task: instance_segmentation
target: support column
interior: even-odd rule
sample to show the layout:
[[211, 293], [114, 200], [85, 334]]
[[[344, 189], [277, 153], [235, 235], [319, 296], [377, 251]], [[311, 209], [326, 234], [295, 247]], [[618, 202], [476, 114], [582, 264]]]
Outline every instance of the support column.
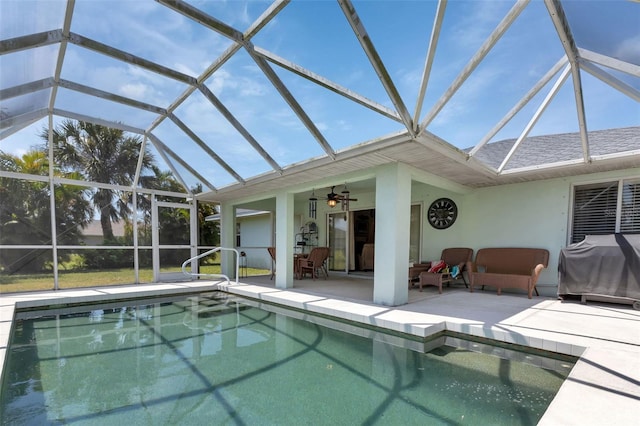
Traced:
[[[232, 204], [222, 203], [220, 205], [220, 246], [226, 248], [235, 248], [236, 225], [235, 214], [235, 208]], [[230, 278], [235, 278], [235, 272], [234, 253], [230, 251], [224, 250], [220, 254], [221, 273]]]
[[283, 192], [276, 195], [276, 239], [275, 243], [276, 251], [276, 269], [275, 284], [277, 288], [293, 288], [293, 282], [294, 274], [293, 270], [294, 242], [294, 226], [293, 222], [294, 214], [294, 197], [292, 193], [287, 193]]
[[408, 273], [411, 197], [411, 174], [407, 167], [401, 164], [393, 164], [380, 168], [376, 175], [375, 252], [374, 285], [373, 303], [391, 306], [406, 304], [408, 300]]

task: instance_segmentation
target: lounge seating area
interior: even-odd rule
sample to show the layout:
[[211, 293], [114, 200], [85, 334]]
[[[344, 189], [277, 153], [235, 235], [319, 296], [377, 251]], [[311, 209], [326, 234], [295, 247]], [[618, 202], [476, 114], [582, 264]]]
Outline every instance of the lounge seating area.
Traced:
[[445, 283], [449, 285], [458, 278], [462, 279], [466, 287], [467, 283], [463, 273], [467, 263], [472, 260], [473, 253], [473, 249], [469, 248], [448, 248], [443, 250], [440, 259], [445, 265], [445, 269], [438, 271], [431, 271], [430, 269], [420, 272], [418, 281], [419, 287], [419, 291], [422, 291], [423, 286], [434, 286], [438, 287], [439, 293], [442, 294], [442, 287]]
[[522, 289], [526, 291], [530, 300], [534, 291], [539, 295], [536, 286], [541, 271], [548, 266], [549, 254], [548, 250], [537, 248], [484, 248], [477, 251], [475, 261], [467, 263], [467, 271], [470, 282], [470, 291], [474, 292], [474, 287], [487, 286], [497, 288], [497, 294], [500, 295], [503, 288], [511, 288]]
[[413, 286], [416, 281], [420, 292], [427, 286], [436, 286], [441, 295], [445, 284], [450, 285], [460, 279], [473, 293], [475, 287], [481, 286], [484, 291], [484, 286], [496, 288], [498, 296], [502, 293], [502, 289], [521, 289], [527, 292], [528, 298], [532, 298], [534, 292], [539, 295], [536, 285], [541, 272], [548, 266], [549, 254], [548, 250], [539, 248], [483, 248], [478, 250], [474, 262], [473, 257], [474, 250], [470, 248], [457, 247], [444, 249], [439, 260], [411, 265], [409, 269], [409, 287]]

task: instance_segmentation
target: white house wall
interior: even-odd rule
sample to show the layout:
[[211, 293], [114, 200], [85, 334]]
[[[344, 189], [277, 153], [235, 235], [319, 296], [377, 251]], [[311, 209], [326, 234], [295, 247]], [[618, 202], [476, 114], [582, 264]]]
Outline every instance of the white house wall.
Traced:
[[[442, 250], [448, 247], [469, 247], [476, 250], [486, 247], [526, 247], [547, 248], [550, 253], [549, 266], [541, 274], [538, 286], [542, 295], [553, 296], [557, 293], [558, 277], [558, 262], [560, 250], [567, 245], [573, 186], [587, 183], [640, 177], [640, 172], [634, 169], [506, 185], [472, 190], [468, 193], [458, 193], [414, 181], [412, 185], [411, 202], [422, 204], [422, 234], [421, 261], [438, 259]], [[268, 216], [242, 219], [242, 247], [261, 247], [245, 250], [250, 258], [249, 263], [264, 262], [265, 268], [270, 262], [265, 247], [270, 245], [272, 224]], [[295, 229], [312, 220], [318, 225], [318, 245], [326, 245], [326, 219], [328, 213], [340, 211], [339, 205], [331, 210], [323, 200], [324, 194], [318, 193], [317, 214], [315, 220], [308, 216], [308, 202], [306, 198], [295, 202]], [[458, 218], [454, 225], [445, 230], [436, 230], [429, 225], [425, 213], [431, 202], [442, 197], [448, 197], [455, 201], [458, 207]], [[359, 200], [351, 203], [351, 210], [385, 208], [375, 205], [375, 191], [361, 192], [350, 194]]]
[[541, 274], [538, 285], [540, 293], [547, 296], [556, 295], [558, 282], [558, 263], [560, 251], [567, 243], [569, 216], [573, 185], [601, 181], [638, 177], [638, 170], [627, 170], [618, 172], [613, 172], [500, 186], [475, 190], [469, 194], [463, 195], [447, 193], [436, 188], [425, 186], [420, 187], [423, 193], [414, 190], [414, 197], [422, 197], [425, 208], [434, 200], [441, 197], [449, 197], [456, 202], [459, 211], [456, 223], [446, 230], [437, 230], [431, 227], [423, 213], [423, 260], [431, 260], [439, 258], [442, 249], [448, 247], [469, 247], [476, 250], [486, 247], [524, 247], [547, 248], [550, 253], [549, 266]]
[[240, 241], [241, 245], [238, 249], [246, 253], [248, 267], [263, 269], [269, 269], [271, 266], [271, 260], [266, 247], [272, 246], [272, 231], [271, 216], [267, 214], [263, 215], [237, 218], [237, 221], [240, 225]]

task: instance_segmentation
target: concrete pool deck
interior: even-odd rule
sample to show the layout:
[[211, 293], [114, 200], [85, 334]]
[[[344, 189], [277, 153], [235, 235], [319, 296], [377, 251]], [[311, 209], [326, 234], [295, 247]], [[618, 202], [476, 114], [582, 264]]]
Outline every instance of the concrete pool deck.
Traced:
[[0, 297], [0, 367], [3, 367], [11, 331], [11, 326], [16, 309], [194, 292], [218, 289], [259, 300], [424, 337], [445, 330], [581, 357], [539, 423], [543, 425], [568, 425], [637, 424], [640, 407], [640, 312], [627, 305], [591, 302], [585, 305], [578, 302], [562, 302], [554, 298], [536, 297], [530, 299], [520, 294], [504, 294], [498, 297], [494, 291], [479, 291], [472, 293], [462, 287], [447, 288], [441, 296], [435, 287], [420, 292], [416, 289], [409, 290], [409, 303], [394, 308], [371, 303], [373, 292], [372, 280], [344, 276], [327, 280], [295, 280], [295, 288], [279, 289], [266, 277], [249, 277], [236, 284], [203, 281], [180, 283], [149, 284], [14, 294], [5, 294]]

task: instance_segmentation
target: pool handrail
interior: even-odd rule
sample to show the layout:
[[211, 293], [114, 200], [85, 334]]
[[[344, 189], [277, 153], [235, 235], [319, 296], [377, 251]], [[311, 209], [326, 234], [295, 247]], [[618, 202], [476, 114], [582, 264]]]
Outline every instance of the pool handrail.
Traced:
[[193, 277], [213, 277], [222, 278], [226, 279], [228, 285], [230, 285], [230, 280], [228, 276], [223, 274], [206, 274], [196, 273], [190, 272], [186, 270], [186, 266], [194, 261], [207, 256], [216, 252], [223, 250], [231, 251], [235, 252], [236, 256], [235, 269], [236, 267], [236, 284], [238, 284], [239, 270], [239, 259], [240, 255], [237, 249], [231, 248], [221, 247], [217, 247], [193, 257], [186, 260], [182, 265], [182, 270], [183, 274]]

